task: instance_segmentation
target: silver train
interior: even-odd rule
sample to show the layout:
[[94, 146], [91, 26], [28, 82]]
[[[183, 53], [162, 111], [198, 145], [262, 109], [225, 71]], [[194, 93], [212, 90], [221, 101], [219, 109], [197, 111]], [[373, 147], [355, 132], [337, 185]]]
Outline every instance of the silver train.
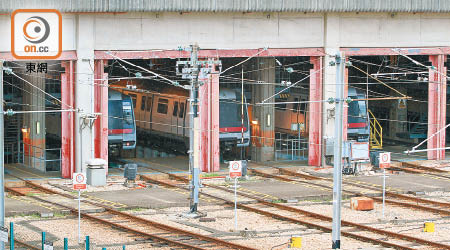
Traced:
[[136, 144], [136, 129], [135, 118], [133, 112], [133, 103], [131, 97], [117, 91], [109, 89], [108, 94], [108, 150], [110, 158], [120, 156], [120, 152], [123, 150], [130, 150], [135, 148]]

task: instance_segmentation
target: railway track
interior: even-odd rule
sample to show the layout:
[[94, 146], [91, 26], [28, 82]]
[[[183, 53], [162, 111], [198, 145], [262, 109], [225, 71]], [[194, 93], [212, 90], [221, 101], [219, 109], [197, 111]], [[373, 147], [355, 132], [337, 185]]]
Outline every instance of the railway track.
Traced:
[[[185, 249], [203, 250], [216, 249], [227, 249], [256, 250], [253, 248], [222, 240], [217, 238], [195, 233], [185, 230], [139, 217], [120, 211], [111, 208], [107, 206], [86, 200], [82, 202], [105, 209], [104, 211], [95, 215], [81, 212], [81, 216], [90, 220], [115, 228], [125, 231], [137, 236], [143, 237], [147, 237], [155, 241]], [[72, 200], [77, 198], [69, 194], [60, 192], [47, 188], [35, 183], [20, 178], [15, 176], [17, 178], [25, 181], [26, 185], [34, 189], [39, 190], [44, 193], [55, 194]], [[50, 204], [61, 207], [77, 214], [78, 209], [56, 203], [37, 196], [32, 196], [32, 198]], [[21, 195], [28, 195], [25, 192], [16, 190], [9, 190], [8, 187], [6, 191], [12, 191], [16, 194]], [[34, 247], [30, 249], [39, 249]]]
[[407, 162], [402, 162], [401, 167], [391, 167], [391, 169], [397, 170], [409, 173], [418, 174], [429, 177], [434, 178], [449, 180], [450, 180], [450, 172], [446, 170], [430, 167], [422, 166], [414, 164]]
[[[415, 209], [427, 212], [437, 213], [446, 216], [450, 216], [450, 210], [445, 208], [450, 208], [450, 203], [430, 200], [392, 192], [386, 190], [386, 197], [396, 198], [394, 199], [385, 199], [386, 203], [398, 206]], [[331, 183], [334, 181], [330, 178], [319, 177], [306, 174], [298, 173], [294, 171], [281, 168], [274, 167], [284, 175], [278, 175], [266, 173], [255, 169], [251, 169], [252, 173], [268, 178], [276, 179], [287, 182], [296, 182], [315, 186], [331, 190], [333, 189]], [[378, 189], [370, 186], [343, 180], [343, 184], [363, 189], [374, 191], [381, 191]], [[351, 195], [360, 196], [366, 196], [362, 193], [357, 191], [353, 191], [343, 188], [343, 193], [347, 193]], [[376, 197], [370, 197], [377, 202], [382, 202], [382, 198]], [[298, 177], [308, 180], [306, 181], [289, 178], [292, 177]]]
[[[252, 204], [244, 204], [238, 203], [239, 208], [281, 220], [303, 225], [310, 228], [314, 228], [324, 232], [331, 232], [331, 228], [329, 224], [332, 220], [331, 217], [311, 212], [279, 203], [273, 203], [245, 193], [237, 192], [241, 196], [255, 200], [258, 203]], [[412, 242], [422, 245], [433, 247], [435, 249], [450, 249], [450, 246], [436, 242], [430, 241], [415, 237], [372, 227], [344, 220], [341, 223], [343, 227], [342, 230], [342, 235], [348, 237], [367, 242], [392, 248], [409, 250], [414, 248], [407, 246]], [[179, 188], [188, 190], [188, 188], [168, 182], [154, 179], [148, 176], [141, 176], [141, 178], [149, 182], [174, 188]], [[201, 194], [225, 203], [231, 205], [235, 203], [230, 200], [206, 193], [204, 190]], [[186, 178], [147, 167], [155, 171], [167, 174], [172, 178], [180, 181], [185, 184], [189, 182]], [[204, 186], [230, 193], [233, 193], [234, 191], [225, 187], [214, 185], [203, 184]], [[380, 235], [390, 237], [390, 242], [380, 238]], [[353, 231], [363, 231], [365, 235], [356, 233]]]

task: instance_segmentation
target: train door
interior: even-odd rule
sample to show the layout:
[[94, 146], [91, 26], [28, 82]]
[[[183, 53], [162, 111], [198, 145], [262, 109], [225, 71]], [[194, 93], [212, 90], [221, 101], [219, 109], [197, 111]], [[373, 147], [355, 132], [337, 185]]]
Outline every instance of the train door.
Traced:
[[172, 105], [171, 120], [172, 121], [171, 124], [172, 124], [171, 129], [171, 133], [175, 134], [176, 136], [178, 133], [178, 128], [179, 126], [178, 121], [179, 103], [179, 99], [173, 99], [172, 101]]
[[306, 124], [305, 113], [306, 115], [306, 100], [295, 96], [293, 105], [291, 107], [290, 114], [291, 112], [290, 119], [290, 123], [291, 129], [297, 131], [298, 134], [298, 129], [300, 129], [300, 132], [303, 133], [305, 132]]
[[144, 114], [144, 123], [143, 127], [147, 130], [150, 130], [151, 128], [151, 121], [150, 116], [151, 118], [151, 113], [153, 102], [153, 96], [151, 95], [147, 95], [146, 100], [145, 110]]
[[184, 136], [182, 137], [186, 137], [188, 136], [187, 132], [188, 133], [189, 120], [189, 116], [187, 115], [189, 111], [189, 106], [187, 100], [188, 99], [182, 99], [180, 109], [179, 116], [181, 123], [180, 135]]
[[168, 117], [169, 105], [169, 99], [165, 97], [159, 96], [154, 98], [158, 99], [156, 101], [155, 99], [155, 104], [153, 109], [152, 118], [152, 126], [153, 130], [164, 133], [166, 133], [170, 132], [170, 128], [171, 122], [169, 115]]
[[138, 106], [134, 109], [138, 111], [139, 112], [135, 112], [135, 114], [137, 122], [138, 127], [144, 129], [145, 127], [145, 108], [147, 96], [144, 94], [143, 94], [139, 97], [141, 97], [138, 103], [137, 104]]
[[288, 106], [286, 103], [288, 100], [285, 95], [287, 94], [281, 94], [274, 100], [279, 104], [275, 104], [275, 123], [276, 131], [285, 133], [289, 132], [290, 126], [290, 118], [291, 114]]

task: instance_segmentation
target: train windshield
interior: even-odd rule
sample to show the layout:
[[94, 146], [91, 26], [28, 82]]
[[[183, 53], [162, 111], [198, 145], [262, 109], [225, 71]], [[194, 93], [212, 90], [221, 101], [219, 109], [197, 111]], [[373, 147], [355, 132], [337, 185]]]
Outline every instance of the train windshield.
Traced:
[[109, 120], [108, 118], [109, 125], [108, 125], [110, 129], [134, 129], [133, 122], [133, 113], [131, 103], [131, 101], [114, 100], [110, 100], [109, 103], [108, 110]]
[[[242, 108], [240, 103], [234, 100], [225, 99], [221, 99], [220, 102], [219, 109], [220, 107], [220, 117], [219, 126], [220, 128], [231, 127], [239, 127], [239, 129], [242, 125], [241, 116], [242, 111], [241, 108]], [[247, 115], [246, 106], [244, 106], [244, 127], [248, 129], [248, 119]]]
[[123, 129], [122, 122], [123, 111], [122, 106], [122, 101], [120, 100], [110, 100], [109, 103], [108, 110], [108, 114], [109, 118], [108, 121], [108, 125], [110, 129]]
[[354, 101], [350, 102], [348, 110], [348, 123], [365, 123], [367, 118], [367, 113], [365, 101]]
[[126, 129], [134, 129], [133, 122], [133, 111], [132, 106], [130, 101], [125, 101], [127, 100], [123, 101], [123, 128]]

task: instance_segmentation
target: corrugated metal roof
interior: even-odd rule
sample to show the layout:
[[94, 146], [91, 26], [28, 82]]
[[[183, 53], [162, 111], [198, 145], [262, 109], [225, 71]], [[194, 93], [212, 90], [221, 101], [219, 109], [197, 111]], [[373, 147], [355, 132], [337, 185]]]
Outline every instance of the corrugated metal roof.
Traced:
[[63, 12], [450, 12], [450, 0], [0, 0], [0, 12], [11, 12], [16, 9], [31, 8], [46, 8], [57, 9]]

